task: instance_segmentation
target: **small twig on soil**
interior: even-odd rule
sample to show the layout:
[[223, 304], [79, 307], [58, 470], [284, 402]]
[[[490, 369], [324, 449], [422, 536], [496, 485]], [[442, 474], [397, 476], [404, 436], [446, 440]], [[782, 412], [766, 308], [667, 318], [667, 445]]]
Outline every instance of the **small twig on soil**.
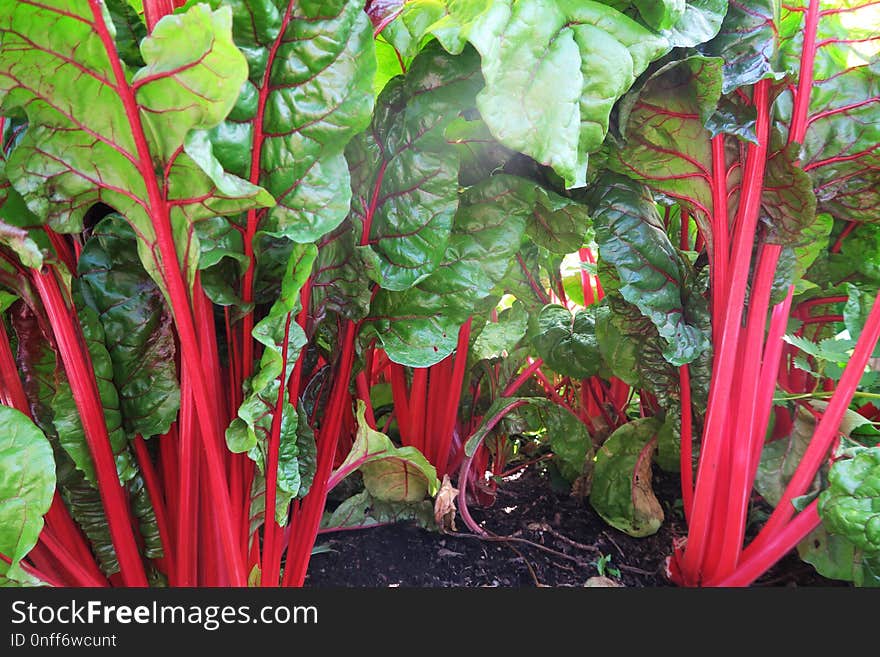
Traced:
[[545, 532], [550, 534], [561, 541], [573, 547], [594, 553], [601, 553], [601, 550], [595, 546], [583, 544], [575, 541], [567, 537], [551, 527], [546, 523], [533, 523], [528, 526], [528, 529], [535, 531]]
[[632, 573], [637, 574], [648, 576], [654, 576], [657, 574], [657, 570], [653, 571], [654, 572], [645, 570], [635, 567], [629, 566], [625, 564], [616, 564], [615, 567], [622, 570]]
[[526, 539], [512, 536], [481, 535], [452, 532], [446, 531], [448, 535], [461, 538], [471, 538], [491, 542], [516, 542], [524, 544], [554, 555], [574, 562], [582, 566], [589, 566], [590, 563], [579, 558], [553, 549]]
[[626, 556], [619, 546], [614, 540], [607, 532], [603, 531], [602, 534], [617, 550], [619, 554], [622, 558]]
[[534, 569], [524, 555], [512, 545], [508, 544], [506, 545], [517, 554], [526, 566], [537, 588], [546, 587], [539, 580]]

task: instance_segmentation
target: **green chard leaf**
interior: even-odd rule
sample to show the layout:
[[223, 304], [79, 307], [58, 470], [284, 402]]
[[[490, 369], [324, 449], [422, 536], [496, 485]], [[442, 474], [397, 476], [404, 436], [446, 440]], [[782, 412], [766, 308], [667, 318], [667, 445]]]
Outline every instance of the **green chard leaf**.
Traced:
[[874, 564], [880, 556], [880, 446], [859, 450], [852, 459], [837, 460], [832, 466], [828, 476], [829, 487], [819, 495], [819, 514], [827, 531], [833, 535], [840, 535], [866, 554], [873, 555]]
[[719, 57], [723, 60], [723, 80], [722, 93], [727, 94], [740, 87], [751, 85], [764, 78], [776, 79], [781, 75], [774, 70], [774, 61], [776, 57], [776, 35], [775, 28], [778, 18], [779, 4], [778, 0], [738, 0], [730, 3], [719, 32], [717, 36], [699, 48], [704, 55]]
[[[849, 0], [844, 3], [820, 3], [823, 9], [818, 24], [816, 57], [812, 60], [813, 75], [805, 138], [798, 155], [802, 166], [813, 180], [820, 210], [829, 212], [837, 219], [864, 222], [878, 222], [877, 208], [880, 203], [880, 43], [880, 18], [873, 3], [867, 0]], [[794, 75], [798, 74], [803, 43], [806, 0], [783, 4], [779, 25], [779, 65]], [[783, 123], [789, 123], [792, 110], [792, 94], [786, 91], [776, 102]]]
[[537, 245], [555, 254], [567, 254], [578, 250], [583, 244], [591, 223], [585, 205], [539, 187], [536, 191], [537, 195], [535, 207], [527, 225], [527, 236]]
[[366, 127], [374, 105], [373, 82], [376, 66], [370, 22], [363, 11], [363, 3], [352, 0], [226, 0], [233, 10], [232, 32], [235, 42], [247, 59], [248, 75], [229, 118], [211, 131], [216, 157], [227, 170], [265, 188], [278, 202], [260, 220], [259, 231], [301, 243], [314, 241], [337, 227], [348, 213], [351, 196], [349, 173], [343, 152], [350, 139]]
[[175, 345], [171, 316], [160, 290], [137, 260], [136, 235], [120, 216], [110, 215], [97, 225], [82, 251], [78, 264], [82, 290], [89, 306], [98, 312], [113, 369], [113, 381], [120, 398], [123, 426], [128, 436], [139, 434], [145, 437], [165, 434], [176, 419], [180, 404], [180, 395], [175, 364]]
[[432, 33], [449, 52], [460, 53], [468, 41], [480, 53], [486, 85], [477, 98], [477, 107], [494, 135], [503, 144], [553, 168], [565, 180], [566, 186], [582, 186], [586, 183], [587, 155], [601, 146], [607, 132], [611, 108], [649, 64], [669, 50], [669, 41], [616, 9], [594, 1], [534, 0], [491, 2], [417, 1], [406, 4], [401, 20], [407, 28], [410, 44], [419, 43], [422, 34]]
[[279, 455], [275, 517], [280, 525], [286, 524], [287, 510], [291, 500], [301, 494], [303, 464], [299, 462], [300, 450], [297, 411], [290, 399], [287, 385], [300, 351], [307, 341], [303, 329], [295, 322], [295, 316], [300, 308], [300, 290], [308, 278], [317, 254], [317, 246], [297, 244], [291, 253], [283, 280], [280, 295], [267, 314], [253, 329], [253, 337], [265, 346], [258, 369], [246, 384], [245, 397], [235, 418], [226, 430], [226, 442], [230, 450], [236, 453], [247, 452], [264, 477], [273, 422], [280, 401], [281, 417], [279, 421]]
[[[798, 407], [790, 435], [770, 442], [764, 446], [755, 480], [755, 488], [771, 505], [776, 506], [808, 446], [815, 430], [816, 422], [812, 414], [804, 408]], [[818, 474], [808, 493], [817, 493], [820, 485], [820, 478]]]
[[[706, 237], [708, 248], [714, 248], [711, 241], [712, 189], [712, 156], [710, 135], [704, 125], [714, 114], [721, 96], [722, 78], [722, 60], [718, 58], [693, 56], [662, 66], [641, 87], [630, 92], [622, 102], [620, 128], [625, 145], [611, 154], [608, 165], [611, 169], [646, 184], [655, 192], [675, 200], [689, 211]], [[734, 169], [732, 178], [728, 180], [728, 185], [735, 185], [739, 172]], [[728, 159], [735, 157], [736, 153], [730, 153]]]
[[522, 303], [517, 300], [511, 307], [499, 313], [497, 322], [487, 321], [471, 346], [470, 353], [475, 360], [482, 360], [502, 358], [514, 350], [516, 346], [525, 335], [528, 327], [528, 316]]
[[656, 533], [664, 519], [663, 509], [654, 495], [651, 485], [651, 471], [652, 457], [657, 445], [657, 434], [663, 424], [655, 418], [641, 418], [621, 426], [608, 438], [597, 453], [590, 499], [591, 504], [603, 519], [614, 527], [632, 536], [643, 537]]
[[414, 521], [418, 526], [432, 530], [436, 528], [433, 503], [428, 500], [416, 502], [388, 502], [374, 498], [367, 489], [343, 501], [332, 513], [326, 513], [321, 523], [322, 529], [328, 530], [367, 527], [376, 525], [408, 521]]
[[687, 317], [683, 297], [686, 262], [671, 243], [653, 202], [645, 187], [621, 176], [613, 176], [604, 179], [595, 203], [594, 216], [596, 236], [601, 258], [615, 267], [622, 283], [618, 291], [628, 301], [636, 305], [642, 313], [652, 321], [667, 345], [662, 354], [671, 364], [680, 365], [691, 362], [708, 348], [708, 336]]
[[55, 466], [50, 443], [36, 425], [24, 414], [10, 407], [0, 406], [0, 425], [3, 429], [0, 439], [0, 461], [3, 465], [0, 481], [0, 553], [11, 559], [11, 564], [0, 559], [0, 586], [39, 585], [40, 582], [22, 570], [20, 562], [36, 544], [43, 527], [43, 516], [49, 511], [55, 487]]
[[[593, 447], [590, 435], [585, 425], [568, 410], [545, 398], [535, 397], [500, 397], [495, 399], [485, 413], [482, 425], [466, 440], [465, 453], [470, 457], [492, 432], [505, 430], [505, 424], [498, 425], [498, 417], [503, 419], [514, 418], [519, 430], [524, 430], [538, 435], [548, 440], [554, 455], [554, 461], [563, 477], [571, 483], [583, 476], [589, 475], [592, 467]], [[516, 416], [510, 415], [516, 410]]]
[[655, 6], [665, 4], [665, 16], [660, 17], [654, 28], [659, 30], [672, 48], [693, 47], [710, 40], [718, 34], [728, 9], [728, 0], [663, 0], [659, 3], [655, 0], [635, 0], [643, 17], [647, 20], [647, 12], [656, 17], [658, 13]]
[[[50, 340], [51, 330], [25, 303], [18, 303], [11, 309], [10, 318], [17, 341], [16, 360], [33, 417], [51, 443], [53, 449], [58, 490], [73, 518], [82, 529], [91, 544], [103, 572], [108, 575], [120, 571], [107, 523], [99, 491], [90, 484], [61, 444], [54, 421], [56, 411], [54, 406], [57, 390], [66, 390], [69, 399], [69, 386], [62, 365], [53, 348]], [[58, 412], [64, 413], [68, 410], [62, 405]]]
[[417, 502], [425, 498], [426, 494], [432, 496], [436, 493], [440, 485], [434, 466], [430, 464], [420, 451], [414, 447], [396, 447], [385, 434], [370, 428], [365, 418], [365, 403], [358, 399], [356, 417], [358, 430], [352, 449], [336, 471], [348, 474], [356, 469], [361, 472], [366, 490], [373, 499], [385, 502]]
[[[76, 312], [90, 357], [101, 402], [103, 407], [106, 425], [120, 480], [124, 485], [137, 473], [137, 465], [128, 444], [128, 438], [123, 422], [123, 414], [119, 391], [114, 382], [114, 362], [108, 350], [106, 333], [97, 310], [85, 300], [83, 294], [86, 283], [74, 278], [72, 292]], [[63, 369], [59, 368], [54, 397], [52, 404], [54, 415], [53, 421], [62, 446], [92, 486], [97, 486], [94, 465], [77, 405], [74, 400], [72, 388]]]
[[85, 212], [98, 201], [110, 205], [128, 220], [138, 237], [138, 252], [148, 272], [164, 292], [164, 265], [160, 262], [157, 229], [171, 231], [180, 264], [191, 284], [197, 268], [197, 240], [192, 223], [218, 215], [237, 213], [249, 207], [273, 205], [273, 200], [264, 190], [222, 171], [203, 132], [221, 122], [233, 106], [248, 72], [246, 62], [231, 40], [232, 13], [227, 6], [213, 12], [204, 4], [193, 5], [186, 11], [165, 17], [139, 45], [145, 66], [135, 71], [122, 61], [114, 37], [117, 31], [104, 3], [74, 0], [27, 3], [4, 0], [0, 3], [0, 102], [4, 115], [26, 115], [30, 125], [8, 157], [7, 175], [32, 212], [58, 232], [80, 232]]
[[446, 250], [457, 206], [459, 156], [455, 147], [446, 141], [444, 130], [463, 111], [473, 107], [474, 97], [482, 82], [477, 66], [476, 55], [472, 50], [454, 58], [437, 47], [427, 47], [414, 61], [405, 78], [396, 78], [388, 84], [380, 97], [370, 130], [353, 140], [346, 152], [351, 170], [353, 195], [350, 220], [359, 245], [357, 250], [363, 260], [367, 275], [384, 289], [400, 291], [411, 287], [428, 276], [439, 264]]
[[858, 587], [880, 587], [880, 555], [875, 552], [863, 552], [841, 535], [829, 533], [825, 527], [820, 525], [797, 545], [799, 557], [814, 567], [819, 574], [825, 577], [852, 582]]
[[527, 219], [533, 211], [535, 200], [535, 184], [513, 176], [499, 175], [469, 189], [463, 194], [453, 230], [444, 254], [434, 272], [414, 287], [401, 292], [380, 290], [373, 302], [367, 329], [375, 332], [391, 359], [405, 365], [423, 367], [438, 362], [450, 354], [457, 344], [458, 330], [474, 310], [478, 302], [489, 296], [505, 275], [522, 240]]
[[556, 304], [549, 304], [543, 309], [538, 318], [539, 333], [531, 338], [535, 348], [547, 366], [560, 374], [578, 379], [585, 379], [598, 373], [602, 362], [597, 340], [595, 321], [591, 310], [581, 309], [573, 313], [563, 306]]

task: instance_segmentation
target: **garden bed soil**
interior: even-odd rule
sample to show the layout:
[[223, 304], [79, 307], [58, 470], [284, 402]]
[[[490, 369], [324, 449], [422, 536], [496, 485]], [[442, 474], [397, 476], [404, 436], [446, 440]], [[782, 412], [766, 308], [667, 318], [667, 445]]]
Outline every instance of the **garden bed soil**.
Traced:
[[[404, 523], [355, 531], [319, 535], [318, 544], [329, 549], [312, 557], [306, 587], [581, 587], [597, 575], [604, 560], [604, 583], [627, 587], [658, 587], [673, 586], [665, 575], [665, 563], [674, 540], [686, 534], [680, 508], [677, 478], [655, 470], [654, 486], [667, 518], [656, 535], [636, 539], [610, 527], [595, 513], [588, 501], [553, 487], [547, 473], [533, 466], [500, 485], [495, 503], [486, 509], [468, 505], [476, 522], [489, 532], [517, 540], [490, 541], [477, 538], [464, 527], [459, 515], [456, 520], [458, 532], [442, 534]], [[833, 586], [846, 584], [822, 578], [793, 551], [753, 586]]]

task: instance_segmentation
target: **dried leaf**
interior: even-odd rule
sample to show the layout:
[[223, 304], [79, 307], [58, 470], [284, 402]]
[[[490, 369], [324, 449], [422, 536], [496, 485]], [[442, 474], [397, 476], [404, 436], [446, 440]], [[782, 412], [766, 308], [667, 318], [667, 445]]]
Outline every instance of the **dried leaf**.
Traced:
[[445, 532], [449, 530], [456, 531], [455, 518], [456, 512], [455, 499], [459, 493], [458, 489], [452, 486], [450, 479], [448, 475], [445, 474], [440, 488], [435, 498], [434, 514], [436, 522], [441, 532]]

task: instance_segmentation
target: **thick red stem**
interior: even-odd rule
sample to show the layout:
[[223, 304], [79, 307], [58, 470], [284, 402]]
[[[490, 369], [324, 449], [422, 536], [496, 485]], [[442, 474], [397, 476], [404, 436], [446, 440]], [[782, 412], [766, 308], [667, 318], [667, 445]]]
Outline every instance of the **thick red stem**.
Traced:
[[105, 22], [102, 0], [89, 0], [95, 28], [109, 57], [115, 80], [114, 88], [124, 107], [137, 151], [137, 164], [148, 194], [148, 205], [158, 248], [158, 259], [161, 263], [160, 272], [180, 340], [182, 361], [191, 369], [193, 375], [191, 383], [212, 492], [213, 502], [217, 507], [223, 538], [223, 547], [232, 582], [235, 586], [244, 586], [247, 580], [232, 521], [235, 516], [232, 511], [219, 445], [223, 440], [218, 418], [214, 412], [213, 394], [202, 369], [201, 356], [188, 288], [183, 276], [172, 229], [169, 205], [156, 177], [153, 159], [142, 120], [140, 109], [116, 49], [115, 40]]
[[[757, 225], [766, 160], [769, 128], [769, 84], [766, 79], [755, 84], [753, 101], [757, 109], [756, 132], [758, 144], [749, 144], [738, 213], [732, 262], [733, 266], [727, 287], [727, 312], [723, 314], [723, 325], [713, 375], [707, 417], [695, 487], [693, 507], [688, 541], [682, 563], [682, 570], [685, 575], [698, 581], [706, 551], [709, 535], [721, 461], [726, 445], [727, 424], [736, 366], [736, 354], [752, 249]], [[715, 288], [714, 295], [720, 294], [720, 288]]]
[[450, 456], [450, 451], [458, 413], [468, 358], [468, 350], [472, 321], [470, 317], [459, 331], [459, 337], [454, 358], [455, 358], [450, 385], [443, 393], [441, 399], [446, 398], [447, 402], [444, 410], [443, 419], [439, 434], [440, 441], [437, 447], [437, 472], [440, 477], [447, 473], [447, 466]]
[[94, 376], [94, 370], [84, 338], [73, 320], [76, 312], [67, 307], [53, 270], [33, 272], [34, 285], [43, 301], [47, 313], [81, 421], [90, 453], [93, 459], [98, 489], [106, 514], [112, 542], [117, 555], [125, 586], [147, 586], [147, 581], [131, 525], [132, 516], [123, 487], [120, 483], [105, 421], [103, 406]]
[[682, 499], [686, 522], [690, 518], [693, 501], [694, 490], [693, 477], [693, 447], [691, 389], [689, 368], [686, 364], [679, 367], [679, 378], [681, 394], [681, 429], [680, 452], [680, 464]]

